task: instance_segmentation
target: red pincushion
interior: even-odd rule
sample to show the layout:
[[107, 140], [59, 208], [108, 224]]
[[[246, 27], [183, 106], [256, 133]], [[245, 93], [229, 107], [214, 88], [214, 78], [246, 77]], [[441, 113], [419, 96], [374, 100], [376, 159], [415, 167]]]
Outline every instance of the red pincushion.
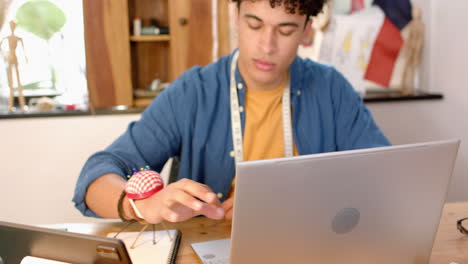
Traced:
[[163, 180], [157, 172], [149, 170], [143, 170], [145, 171], [140, 171], [134, 174], [128, 181], [125, 188], [126, 194], [129, 199], [143, 199], [148, 197], [161, 190], [164, 186]]

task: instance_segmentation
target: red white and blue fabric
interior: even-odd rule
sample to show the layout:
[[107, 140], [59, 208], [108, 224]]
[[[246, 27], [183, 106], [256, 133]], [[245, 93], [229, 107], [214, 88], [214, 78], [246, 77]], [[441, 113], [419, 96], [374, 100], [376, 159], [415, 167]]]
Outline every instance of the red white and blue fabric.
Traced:
[[136, 173], [132, 175], [132, 176], [128, 181], [126, 185], [125, 190], [126, 194], [129, 199], [143, 199], [148, 197], [163, 189], [164, 185], [163, 180], [157, 172], [149, 170], [144, 170]]
[[375, 42], [364, 78], [365, 79], [386, 87], [390, 86], [395, 65], [404, 42], [401, 31], [412, 19], [412, 6], [410, 0], [374, 0], [374, 4], [380, 7], [385, 14], [385, 18], [379, 33]]
[[351, 13], [353, 13], [361, 10], [365, 8], [364, 0], [352, 0], [351, 5]]

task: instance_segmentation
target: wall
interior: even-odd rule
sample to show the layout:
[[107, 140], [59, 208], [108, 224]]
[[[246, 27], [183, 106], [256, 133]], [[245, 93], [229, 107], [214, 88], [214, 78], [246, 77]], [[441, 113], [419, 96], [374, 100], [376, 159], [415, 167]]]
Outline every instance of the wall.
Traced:
[[140, 115], [117, 115], [109, 116], [20, 119], [12, 120], [0, 120], [0, 171], [1, 175], [0, 210], [0, 220], [17, 222], [29, 224], [38, 224], [68, 222], [84, 222], [95, 219], [84, 218], [74, 208], [71, 200], [75, 183], [81, 168], [87, 158], [93, 153], [104, 148], [123, 132], [130, 121], [138, 119]]

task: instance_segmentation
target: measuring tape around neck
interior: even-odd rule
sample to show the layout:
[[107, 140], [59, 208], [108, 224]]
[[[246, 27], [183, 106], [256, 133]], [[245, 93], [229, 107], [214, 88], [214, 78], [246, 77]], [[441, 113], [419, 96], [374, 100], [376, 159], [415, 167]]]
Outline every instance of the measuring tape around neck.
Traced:
[[[235, 162], [237, 163], [243, 161], [243, 150], [242, 127], [241, 123], [239, 101], [235, 76], [239, 52], [236, 52], [233, 56], [231, 64], [230, 79], [230, 96], [231, 114], [232, 136], [233, 141]], [[285, 157], [293, 157], [293, 141], [291, 123], [290, 91], [290, 78], [288, 78], [282, 96], [282, 115], [283, 125], [284, 147]]]

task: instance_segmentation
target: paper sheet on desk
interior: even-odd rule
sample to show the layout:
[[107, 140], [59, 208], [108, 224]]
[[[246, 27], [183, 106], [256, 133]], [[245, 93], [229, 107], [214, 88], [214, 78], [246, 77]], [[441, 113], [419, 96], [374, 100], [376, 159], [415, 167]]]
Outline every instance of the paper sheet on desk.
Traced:
[[[133, 263], [141, 264], [150, 263], [173, 263], [177, 248], [180, 241], [180, 232], [177, 230], [169, 230], [172, 240], [169, 237], [166, 230], [155, 231], [155, 236], [156, 244], [153, 244], [153, 231], [147, 231], [142, 233], [135, 245], [134, 249], [130, 248], [139, 232], [123, 232], [118, 235], [117, 238], [122, 240], [125, 244], [128, 252]], [[109, 233], [106, 237], [114, 237], [115, 233]]]
[[23, 259], [20, 264], [68, 264], [70, 263], [56, 261], [39, 258], [28, 256]]

